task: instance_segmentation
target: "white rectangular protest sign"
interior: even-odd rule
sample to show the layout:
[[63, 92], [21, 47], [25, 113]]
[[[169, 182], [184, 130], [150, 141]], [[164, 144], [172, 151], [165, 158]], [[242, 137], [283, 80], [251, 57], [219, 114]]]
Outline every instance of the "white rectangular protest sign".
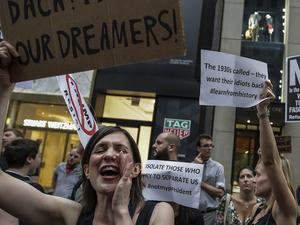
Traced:
[[144, 198], [148, 200], [163, 201], [174, 202], [178, 204], [193, 208], [198, 208], [200, 199], [200, 186], [202, 178], [203, 170], [203, 165], [199, 164], [170, 161], [154, 160], [149, 160], [145, 162], [142, 173], [144, 179], [145, 187], [143, 191]]
[[235, 107], [250, 107], [258, 104], [261, 100], [259, 96], [264, 86], [264, 82], [268, 77], [267, 64], [263, 62], [230, 54], [219, 52], [205, 50], [201, 50], [201, 76], [200, 97], [199, 101], [200, 105], [228, 106]]
[[59, 87], [66, 103], [70, 114], [72, 118], [77, 129], [77, 132], [80, 139], [81, 145], [85, 148], [90, 138], [98, 129], [97, 124], [85, 101], [80, 92], [78, 86], [76, 82], [70, 74], [62, 76], [57, 76], [57, 79]]
[[285, 117], [285, 121], [288, 122], [300, 122], [300, 56], [291, 56], [286, 59], [286, 83], [286, 92]]

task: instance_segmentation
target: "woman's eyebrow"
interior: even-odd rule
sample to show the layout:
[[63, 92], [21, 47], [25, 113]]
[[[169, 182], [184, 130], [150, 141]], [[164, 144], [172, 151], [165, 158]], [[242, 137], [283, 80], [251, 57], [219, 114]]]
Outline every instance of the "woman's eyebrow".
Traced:
[[129, 149], [127, 146], [121, 143], [113, 143], [114, 146], [119, 147], [126, 147], [124, 148]]

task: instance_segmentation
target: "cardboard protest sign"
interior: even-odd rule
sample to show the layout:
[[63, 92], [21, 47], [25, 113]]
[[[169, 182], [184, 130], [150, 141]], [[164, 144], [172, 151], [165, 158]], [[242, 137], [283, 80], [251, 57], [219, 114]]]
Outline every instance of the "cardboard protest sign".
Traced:
[[61, 93], [62, 93], [68, 108], [68, 110], [72, 118], [77, 129], [77, 132], [80, 139], [81, 145], [85, 148], [90, 138], [98, 129], [96, 122], [86, 103], [79, 90], [78, 86], [76, 82], [70, 74], [62, 76], [57, 76], [57, 79]]
[[286, 61], [286, 93], [285, 116], [286, 115], [285, 121], [288, 122], [300, 122], [300, 56], [293, 56], [287, 58]]
[[108, 67], [116, 65], [141, 62], [145, 60], [172, 57], [183, 55], [185, 50], [181, 14], [179, 0], [89, 0], [75, 1], [53, 0], [34, 1], [16, 0], [0, 0], [0, 13], [3, 31], [5, 39], [13, 44], [21, 55], [15, 62], [11, 72], [13, 81], [29, 80], [52, 75], [65, 74], [78, 71]]
[[250, 107], [255, 105], [262, 101], [259, 96], [264, 86], [264, 81], [268, 79], [267, 64], [256, 60], [251, 59], [224, 53], [204, 50], [201, 50], [201, 76], [200, 97], [199, 101], [200, 105], [228, 106], [235, 107]]
[[196, 208], [196, 210], [199, 206], [200, 196], [200, 186], [202, 178], [203, 170], [203, 164], [187, 163], [170, 161], [154, 160], [148, 160], [143, 167], [142, 173], [145, 185], [145, 187], [143, 190], [143, 196], [148, 200], [165, 201], [172, 202], [189, 207]]

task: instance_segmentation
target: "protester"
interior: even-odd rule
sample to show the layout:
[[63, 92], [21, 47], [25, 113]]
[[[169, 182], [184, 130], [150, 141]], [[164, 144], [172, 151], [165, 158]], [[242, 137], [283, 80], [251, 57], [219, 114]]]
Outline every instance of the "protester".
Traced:
[[255, 174], [253, 169], [249, 167], [245, 167], [238, 171], [237, 178], [240, 190], [240, 192], [232, 194], [233, 195], [228, 194], [224, 195], [221, 201], [216, 214], [216, 225], [246, 225], [250, 222], [250, 218], [253, 208], [255, 204], [264, 202], [262, 198], [257, 198], [254, 194], [255, 189], [254, 178]]
[[[52, 224], [61, 225], [87, 225], [98, 224], [117, 225], [122, 224], [149, 225], [173, 225], [174, 212], [171, 206], [167, 203], [163, 202], [159, 203], [145, 202], [142, 196], [142, 184], [140, 170], [141, 158], [136, 144], [128, 132], [118, 127], [107, 127], [97, 131], [90, 140], [85, 149], [82, 162], [83, 172], [84, 195], [85, 203], [82, 208], [79, 203], [66, 199], [41, 193], [28, 184], [12, 177], [0, 170], [0, 208], [5, 210], [11, 214], [29, 223], [37, 225], [43, 224], [44, 225]], [[8, 42], [0, 42], [0, 119], [0, 135], [2, 138], [4, 122], [10, 95], [12, 88], [9, 79], [8, 67], [11, 61], [11, 56], [18, 56], [15, 50]]]
[[6, 170], [7, 168], [7, 163], [5, 159], [4, 153], [5, 149], [5, 145], [6, 146], [12, 142], [12, 141], [17, 139], [24, 138], [23, 134], [18, 130], [14, 128], [8, 128], [4, 130], [2, 141], [1, 155], [0, 162], [0, 166], [2, 170]]
[[210, 135], [203, 134], [199, 136], [196, 144], [198, 155], [194, 158], [194, 163], [204, 164], [204, 168], [201, 186], [200, 201], [199, 208], [203, 214], [204, 217], [205, 225], [215, 225], [216, 211], [219, 204], [218, 199], [224, 196], [225, 182], [224, 167], [218, 162], [211, 159], [211, 152], [214, 147], [213, 141]]
[[[20, 180], [30, 184], [38, 190], [44, 192], [43, 187], [37, 183], [33, 182], [29, 175], [30, 174], [35, 172], [39, 168], [41, 161], [39, 150], [39, 145], [37, 142], [27, 139], [17, 139], [9, 143], [11, 144], [6, 145], [4, 155], [6, 159], [8, 166], [6, 173]], [[25, 225], [24, 221], [19, 221], [18, 219], [3, 211], [1, 211], [0, 224], [10, 225], [14, 224], [19, 225]]]
[[177, 155], [179, 149], [181, 144], [180, 141], [179, 137], [173, 133], [168, 132], [164, 132], [160, 134], [156, 138], [155, 142], [152, 146], [152, 159], [157, 160], [169, 160], [176, 161], [178, 160]]
[[5, 146], [6, 146], [12, 142], [12, 141], [16, 139], [20, 139], [24, 138], [24, 137], [21, 131], [18, 130], [14, 128], [8, 128], [4, 130], [2, 141], [3, 149], [4, 151]]
[[288, 184], [288, 179], [285, 175], [283, 169], [272, 128], [270, 124], [268, 106], [275, 97], [272, 91], [272, 85], [270, 81], [266, 81], [264, 89], [261, 95], [262, 99], [267, 98], [257, 105], [257, 115], [259, 119], [260, 139], [260, 144], [261, 156], [256, 167], [256, 174], [255, 178], [256, 188], [255, 194], [266, 199], [266, 207], [261, 207], [257, 206], [257, 210], [255, 210], [251, 224], [255, 224], [259, 225], [264, 224], [271, 225], [269, 224], [286, 225], [295, 225], [297, 216], [297, 207], [294, 195]]
[[70, 152], [68, 157], [67, 162], [63, 162], [59, 164], [55, 170], [53, 177], [52, 185], [54, 190], [53, 195], [66, 198], [70, 198], [71, 196], [72, 191], [76, 183], [80, 180], [81, 176], [81, 172], [82, 170], [80, 165], [81, 157], [80, 153], [78, 152], [76, 148], [70, 150]]
[[13, 141], [9, 145], [5, 147], [4, 155], [7, 161], [8, 167], [6, 173], [14, 177], [26, 182], [30, 184], [42, 192], [44, 192], [43, 187], [37, 183], [33, 182], [29, 175], [35, 173], [40, 166], [41, 160], [39, 149], [39, 144], [35, 141], [28, 139], [18, 139]]
[[[153, 160], [159, 160], [178, 161], [177, 155], [181, 145], [179, 137], [175, 134], [171, 132], [163, 132], [157, 136], [155, 142], [152, 146], [153, 152]], [[171, 203], [175, 213], [175, 225], [189, 225], [191, 224], [196, 225], [204, 225], [203, 217], [200, 211], [195, 209], [179, 205], [175, 203]]]
[[[82, 175], [80, 178], [74, 186], [71, 193], [70, 199], [75, 201], [79, 203], [82, 203], [83, 201], [83, 196], [81, 195], [83, 195], [82, 191], [83, 193], [82, 182]], [[84, 149], [81, 143], [79, 143], [77, 148], [77, 152], [81, 155], [83, 154], [84, 150]]]

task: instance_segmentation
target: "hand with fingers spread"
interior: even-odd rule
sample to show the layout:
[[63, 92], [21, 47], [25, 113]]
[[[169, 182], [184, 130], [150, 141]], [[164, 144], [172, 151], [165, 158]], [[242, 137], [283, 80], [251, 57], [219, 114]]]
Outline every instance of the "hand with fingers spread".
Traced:
[[268, 81], [265, 81], [265, 85], [263, 90], [260, 96], [261, 99], [265, 99], [264, 101], [260, 102], [257, 106], [257, 111], [259, 115], [266, 113], [268, 109], [268, 107], [273, 100], [274, 102], [275, 96], [272, 90], [273, 88], [273, 86], [270, 80], [266, 80]]
[[10, 87], [11, 85], [11, 84], [9, 76], [9, 66], [11, 65], [13, 58], [15, 58], [19, 56], [19, 55], [13, 46], [9, 43], [5, 41], [1, 41], [0, 44], [0, 85], [5, 88]]
[[133, 163], [130, 155], [122, 152], [120, 154], [120, 168], [122, 168], [122, 176], [118, 183], [114, 192], [112, 203], [112, 208], [115, 212], [120, 213], [128, 212], [128, 208], [130, 196], [130, 192], [132, 184], [132, 176], [134, 168], [134, 164]]

